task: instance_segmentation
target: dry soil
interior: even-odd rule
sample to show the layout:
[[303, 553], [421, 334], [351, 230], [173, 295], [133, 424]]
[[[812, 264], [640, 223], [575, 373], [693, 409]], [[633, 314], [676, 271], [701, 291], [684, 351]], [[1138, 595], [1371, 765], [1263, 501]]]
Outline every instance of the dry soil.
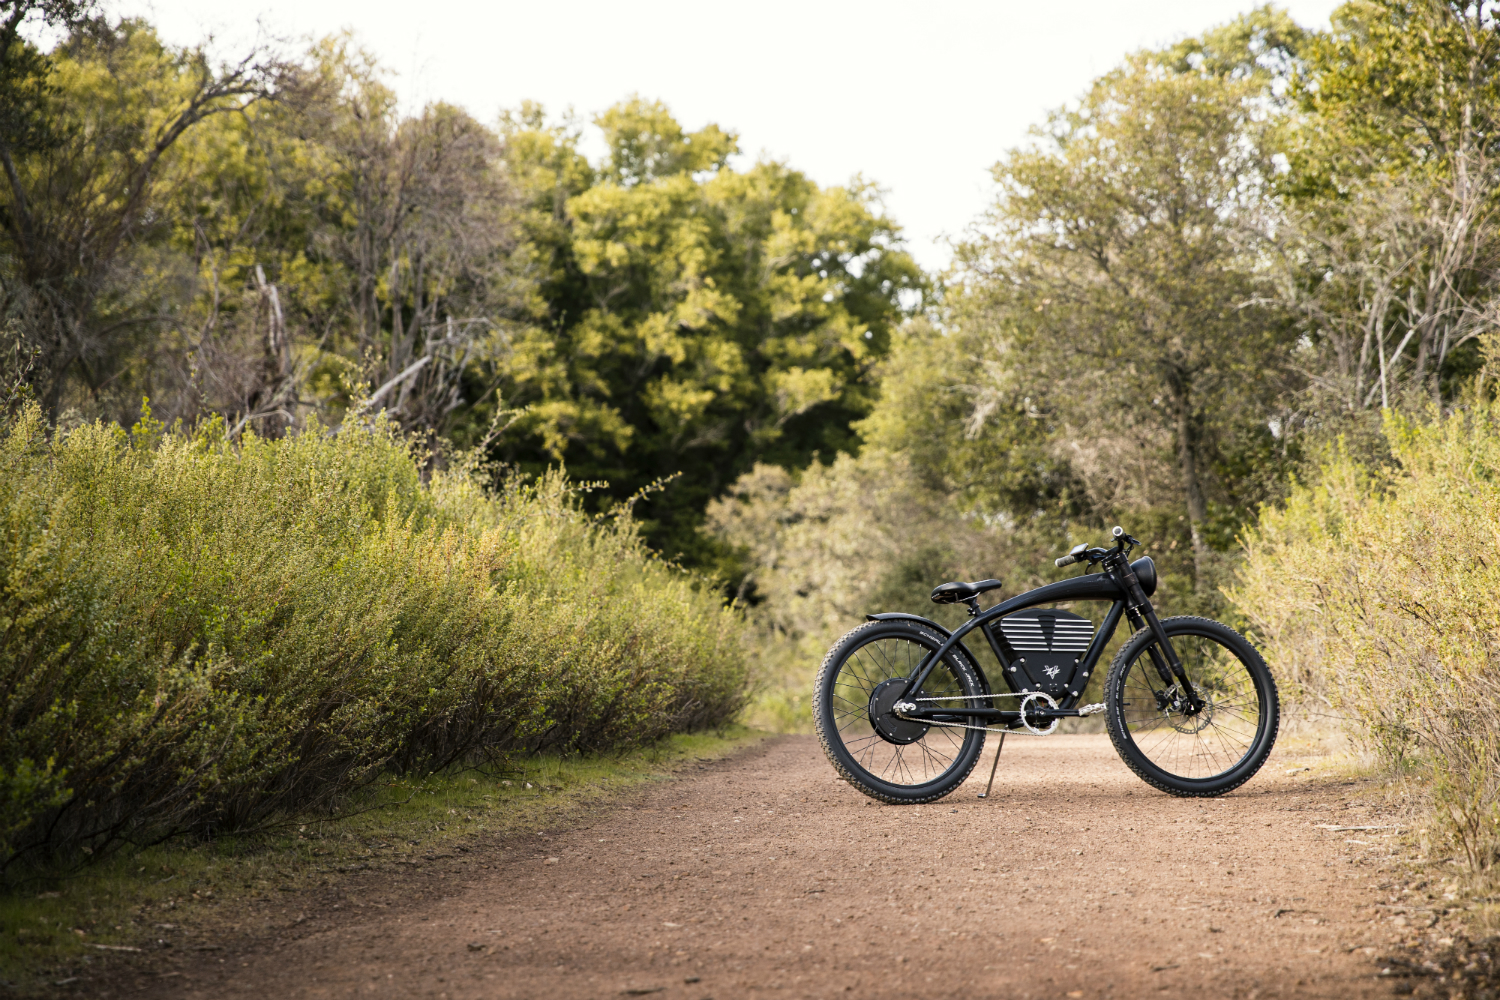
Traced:
[[1180, 800], [1155, 792], [1130, 775], [1102, 734], [1007, 739], [992, 798], [979, 800], [995, 743], [966, 785], [940, 803], [917, 807], [880, 806], [836, 779], [812, 737], [779, 737], [725, 761], [707, 763], [581, 825], [473, 845], [408, 874], [368, 873], [347, 879], [316, 902], [262, 899], [245, 918], [247, 938], [223, 951], [181, 952], [175, 965], [118, 991], [172, 998], [608, 998], [651, 995], [666, 1000], [819, 997], [1121, 998], [1181, 994], [1219, 998], [1390, 996], [1375, 958], [1408, 923], [1438, 918], [1393, 896], [1382, 872], [1397, 851], [1388, 831], [1338, 828], [1380, 826], [1349, 780], [1287, 773], [1292, 759], [1280, 754], [1248, 786], [1220, 800]]

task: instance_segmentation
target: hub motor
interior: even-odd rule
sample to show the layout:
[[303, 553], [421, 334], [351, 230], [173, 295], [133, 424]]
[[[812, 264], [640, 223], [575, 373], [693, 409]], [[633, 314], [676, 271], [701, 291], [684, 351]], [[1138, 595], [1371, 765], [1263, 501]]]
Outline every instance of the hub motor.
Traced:
[[[868, 712], [872, 725], [879, 736], [889, 743], [904, 745], [919, 741], [931, 728], [923, 722], [901, 719], [894, 712], [894, 706], [908, 680], [904, 677], [895, 677], [887, 680], [876, 686], [869, 701]], [[923, 693], [919, 692], [917, 697], [924, 697]]]

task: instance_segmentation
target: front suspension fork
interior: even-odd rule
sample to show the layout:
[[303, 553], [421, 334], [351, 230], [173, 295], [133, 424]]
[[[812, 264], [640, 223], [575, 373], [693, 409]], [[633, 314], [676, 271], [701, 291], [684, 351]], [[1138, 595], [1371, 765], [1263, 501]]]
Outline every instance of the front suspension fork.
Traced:
[[1189, 712], [1195, 712], [1203, 708], [1203, 702], [1197, 695], [1157, 615], [1141, 590], [1135, 574], [1126, 563], [1125, 570], [1127, 588], [1138, 602], [1137, 607], [1127, 609], [1126, 613], [1133, 630], [1138, 631], [1143, 627], [1151, 629], [1155, 642], [1147, 647], [1147, 651], [1156, 670], [1163, 683], [1169, 686], [1176, 684], [1184, 696]]

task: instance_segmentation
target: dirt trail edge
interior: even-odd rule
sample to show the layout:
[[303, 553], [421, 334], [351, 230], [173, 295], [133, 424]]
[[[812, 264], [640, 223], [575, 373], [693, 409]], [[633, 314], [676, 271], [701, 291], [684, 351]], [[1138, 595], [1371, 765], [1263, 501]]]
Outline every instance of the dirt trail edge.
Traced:
[[1286, 776], [1284, 757], [1242, 790], [1217, 801], [1179, 800], [1151, 791], [1125, 769], [1103, 735], [1008, 739], [992, 798], [979, 801], [994, 745], [967, 785], [940, 803], [919, 807], [878, 806], [836, 779], [811, 736], [779, 738], [646, 793], [598, 819], [431, 861], [423, 892], [371, 876], [343, 885], [316, 913], [291, 913], [272, 899], [245, 920], [269, 931], [251, 950], [197, 955], [150, 983], [116, 984], [165, 998], [592, 998], [651, 995], [667, 1000], [755, 997], [1136, 997], [1186, 989], [1217, 998], [1390, 996], [1372, 958], [1398, 931], [1378, 908], [1373, 859], [1388, 852], [1375, 835], [1331, 830], [1368, 824], [1346, 783]]

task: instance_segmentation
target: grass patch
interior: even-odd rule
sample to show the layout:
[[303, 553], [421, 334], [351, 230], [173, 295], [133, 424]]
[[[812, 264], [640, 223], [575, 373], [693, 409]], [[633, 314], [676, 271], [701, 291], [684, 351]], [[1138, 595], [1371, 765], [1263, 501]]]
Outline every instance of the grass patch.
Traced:
[[338, 816], [287, 823], [275, 828], [195, 843], [173, 843], [120, 853], [70, 875], [36, 874], [0, 896], [0, 986], [31, 994], [76, 975], [124, 948], [150, 953], [168, 947], [212, 947], [213, 938], [238, 931], [244, 902], [251, 898], [306, 893], [328, 885], [351, 872], [397, 870], [440, 849], [482, 836], [509, 836], [557, 827], [648, 783], [665, 779], [682, 763], [721, 758], [766, 738], [764, 733], [737, 725], [712, 731], [673, 736], [628, 753], [581, 756], [544, 754], [516, 763], [512, 769], [455, 768], [422, 778], [384, 780], [358, 793]]

